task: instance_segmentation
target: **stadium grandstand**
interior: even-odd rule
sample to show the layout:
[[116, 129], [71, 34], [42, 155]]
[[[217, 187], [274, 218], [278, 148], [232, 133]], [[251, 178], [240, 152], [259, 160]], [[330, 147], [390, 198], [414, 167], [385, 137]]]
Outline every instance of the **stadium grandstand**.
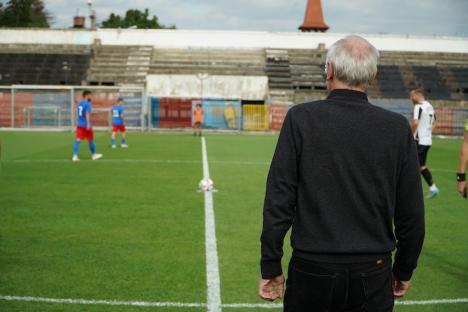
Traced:
[[[322, 71], [328, 46], [345, 35], [332, 33], [279, 33], [257, 32], [117, 29], [78, 30], [1, 29], [0, 34], [0, 85], [1, 127], [73, 127], [73, 104], [76, 99], [76, 91], [88, 86], [99, 93], [97, 107], [101, 126], [106, 126], [109, 119], [107, 111], [115, 98], [121, 93], [128, 94], [131, 104], [131, 125], [138, 128], [180, 128], [191, 127], [192, 105], [202, 102], [205, 108], [207, 128], [239, 130], [278, 130], [287, 109], [293, 104], [325, 97], [327, 93]], [[367, 93], [374, 104], [399, 112], [409, 117], [412, 108], [408, 99], [409, 90], [415, 87], [422, 87], [437, 111], [439, 118], [436, 133], [450, 135], [462, 133], [462, 122], [468, 113], [468, 38], [450, 37], [422, 37], [387, 35], [363, 35], [381, 51], [379, 74]]]

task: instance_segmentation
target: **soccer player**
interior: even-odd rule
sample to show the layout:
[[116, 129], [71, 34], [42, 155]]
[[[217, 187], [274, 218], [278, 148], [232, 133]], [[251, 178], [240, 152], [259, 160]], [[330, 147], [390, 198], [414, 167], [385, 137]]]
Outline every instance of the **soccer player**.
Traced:
[[112, 135], [112, 148], [116, 148], [116, 133], [120, 131], [122, 133], [121, 146], [123, 148], [127, 148], [128, 146], [126, 143], [126, 130], [124, 122], [124, 110], [123, 105], [124, 101], [122, 97], [117, 98], [117, 104], [113, 106], [112, 107], [113, 126]]
[[94, 140], [94, 135], [91, 122], [91, 113], [92, 109], [91, 102], [91, 93], [88, 89], [82, 92], [82, 100], [78, 103], [77, 110], [77, 117], [76, 139], [73, 148], [73, 161], [79, 161], [78, 154], [79, 150], [80, 142], [85, 139], [89, 142], [89, 146], [92, 156], [92, 160], [96, 160], [100, 159], [104, 155], [96, 153], [96, 146]]
[[197, 103], [194, 112], [194, 136], [196, 136], [198, 134], [200, 137], [202, 134], [202, 127], [204, 115], [203, 109], [201, 104], [199, 103]]
[[433, 198], [439, 194], [439, 190], [433, 180], [432, 174], [426, 165], [427, 155], [432, 143], [432, 131], [435, 124], [436, 118], [434, 110], [431, 104], [426, 100], [422, 89], [418, 88], [410, 91], [410, 98], [414, 105], [413, 120], [411, 124], [412, 130], [417, 144], [417, 148], [420, 167], [420, 172], [426, 182], [429, 186], [430, 193], [428, 198]]
[[457, 174], [457, 184], [459, 193], [465, 198], [467, 198], [467, 194], [466, 173], [466, 168], [468, 161], [468, 118], [465, 123], [464, 141], [463, 142], [461, 147], [460, 156], [459, 171]]

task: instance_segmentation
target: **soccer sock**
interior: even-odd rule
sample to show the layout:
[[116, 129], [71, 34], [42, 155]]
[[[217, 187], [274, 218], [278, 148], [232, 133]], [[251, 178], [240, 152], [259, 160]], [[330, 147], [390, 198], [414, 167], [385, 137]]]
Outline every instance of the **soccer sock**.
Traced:
[[89, 141], [89, 147], [92, 154], [94, 155], [96, 151], [96, 146], [94, 141]]
[[126, 139], [122, 138], [121, 143], [122, 144], [126, 144]]
[[116, 140], [114, 139], [112, 139], [112, 145], [116, 145]]
[[431, 186], [434, 184], [433, 180], [432, 175], [428, 168], [427, 168], [422, 171], [421, 172], [422, 175], [428, 185]]
[[80, 141], [75, 141], [74, 145], [73, 146], [73, 155], [76, 155], [77, 157], [78, 153], [80, 144]]

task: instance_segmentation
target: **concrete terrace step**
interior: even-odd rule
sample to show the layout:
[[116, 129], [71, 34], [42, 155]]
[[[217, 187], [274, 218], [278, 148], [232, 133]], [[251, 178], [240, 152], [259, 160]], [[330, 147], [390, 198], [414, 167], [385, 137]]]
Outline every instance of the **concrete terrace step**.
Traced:
[[91, 64], [90, 69], [100, 68], [105, 70], [110, 69], [116, 68], [121, 69], [130, 68], [134, 69], [135, 68], [149, 69], [150, 65], [143, 63], [136, 64], [120, 63], [99, 63], [95, 64]]
[[103, 64], [110, 65], [114, 65], [118, 66], [123, 65], [137, 66], [142, 65], [149, 66], [149, 61], [138, 60], [128, 59], [117, 60], [115, 59], [106, 59], [98, 60], [94, 59], [90, 62], [92, 66]]
[[243, 58], [237, 57], [219, 57], [215, 58], [211, 57], [176, 57], [172, 56], [166, 56], [162, 57], [158, 56], [153, 56], [153, 61], [156, 62], [213, 62], [239, 62], [254, 63], [258, 63], [265, 64], [264, 58], [253, 58], [247, 57]]
[[290, 67], [288, 66], [275, 67], [271, 67], [267, 66], [265, 69], [269, 72], [273, 73], [278, 72], [288, 72], [289, 74], [290, 70]]
[[265, 55], [245, 55], [231, 54], [223, 53], [218, 55], [206, 53], [198, 55], [196, 54], [166, 54], [154, 53], [153, 56], [154, 59], [169, 59], [173, 60], [184, 59], [194, 59], [217, 60], [227, 60], [231, 59], [236, 60], [243, 60], [260, 61], [265, 62]]
[[[255, 76], [266, 77], [265, 73], [262, 71], [243, 71], [239, 70], [235, 71], [219, 70], [203, 70], [211, 75], [232, 76]], [[148, 74], [165, 75], [196, 75], [200, 73], [200, 70], [194, 69], [179, 70], [175, 69], [165, 69], [157, 70], [151, 69]]]
[[89, 74], [89, 77], [138, 77], [138, 76], [142, 77], [146, 77], [147, 72], [121, 72], [117, 73], [101, 72], [93, 72]]
[[91, 46], [85, 45], [67, 45], [31, 44], [0, 44], [0, 49], [1, 53], [19, 53], [42, 54], [91, 54]]
[[228, 70], [237, 69], [251, 71], [255, 71], [257, 70], [264, 71], [264, 68], [260, 66], [249, 66], [246, 64], [240, 65], [242, 64], [218, 64], [214, 65], [214, 64], [209, 65], [201, 64], [151, 64], [150, 67], [152, 69], [208, 69], [206, 70], [213, 69], [224, 69]]
[[94, 57], [91, 62], [91, 65], [88, 71], [87, 80], [91, 82], [112, 83], [135, 83], [139, 85], [144, 84], [149, 70], [154, 48], [151, 46], [114, 46], [106, 45], [96, 47]]

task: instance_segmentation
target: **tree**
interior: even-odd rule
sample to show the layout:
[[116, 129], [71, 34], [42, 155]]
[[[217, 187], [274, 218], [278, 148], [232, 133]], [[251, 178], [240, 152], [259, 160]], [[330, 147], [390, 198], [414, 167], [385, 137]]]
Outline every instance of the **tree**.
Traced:
[[7, 6], [0, 5], [0, 27], [35, 27], [48, 28], [50, 27], [51, 15], [45, 10], [45, 6], [43, 0], [9, 0], [6, 5]]
[[149, 16], [149, 12], [147, 8], [143, 11], [142, 11], [136, 9], [132, 10], [128, 10], [123, 18], [119, 15], [111, 13], [108, 19], [102, 22], [102, 28], [124, 28], [135, 27], [141, 29], [176, 29], [176, 25], [167, 26], [160, 24], [156, 15], [152, 16], [150, 20]]

